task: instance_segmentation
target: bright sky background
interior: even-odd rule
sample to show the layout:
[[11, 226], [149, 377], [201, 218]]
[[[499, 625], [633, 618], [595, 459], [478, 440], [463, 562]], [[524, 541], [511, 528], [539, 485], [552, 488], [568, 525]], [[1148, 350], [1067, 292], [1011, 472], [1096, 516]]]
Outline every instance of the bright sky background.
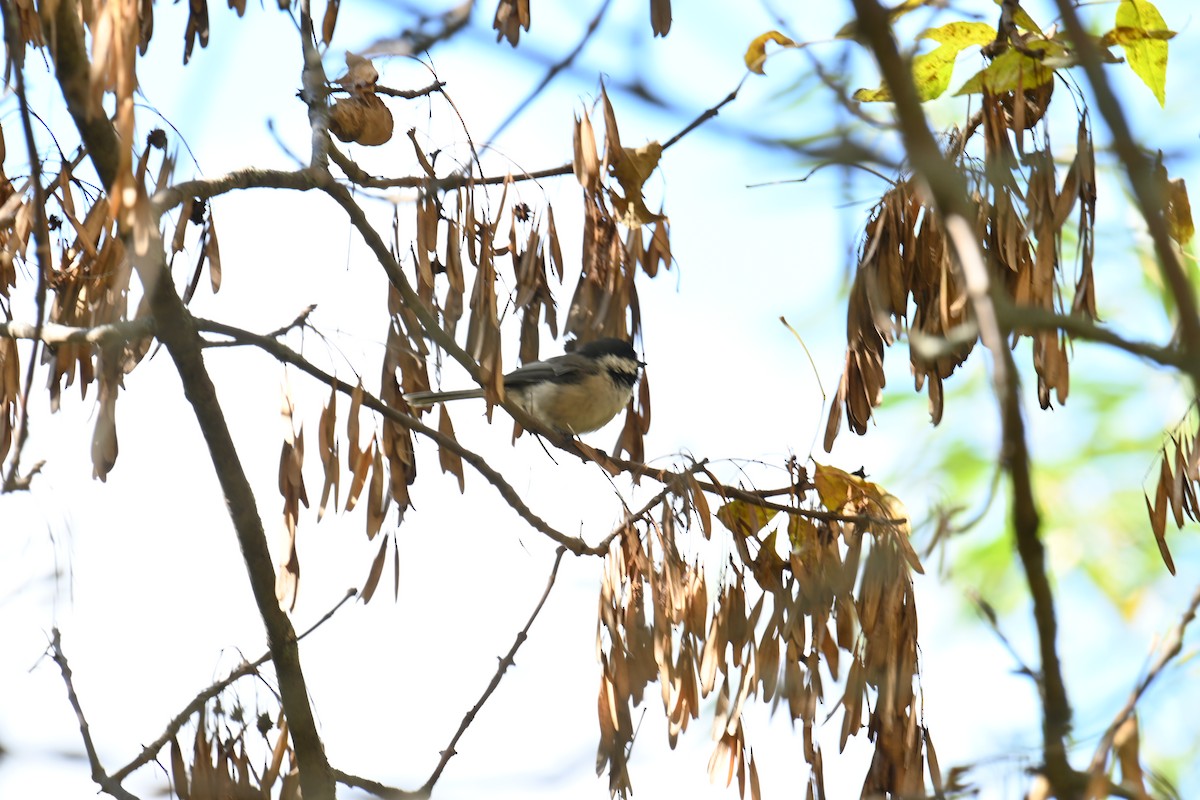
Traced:
[[[639, 284], [655, 413], [646, 455], [669, 464], [678, 452], [713, 458], [722, 477], [772, 484], [789, 454], [865, 469], [924, 519], [938, 501], [980, 508], [983, 495], [961, 496], [940, 466], [949, 440], [989, 458], [996, 445], [994, 403], [985, 389], [949, 397], [942, 428], [929, 428], [923, 398], [912, 398], [904, 350], [889, 354], [889, 399], [880, 423], [864, 440], [843, 431], [831, 457], [819, 452], [823, 400], [804, 352], [777, 319], [784, 314], [803, 336], [831, 399], [845, 348], [843, 284], [856, 235], [880, 184], [828, 169], [806, 183], [747, 190], [747, 184], [798, 177], [810, 167], [728, 135], [730, 129], [811, 135], [832, 125], [831, 99], [816, 92], [800, 103], [790, 91], [809, 63], [801, 52], [775, 58], [718, 120], [668, 151], [649, 191], [664, 198], [678, 268]], [[0, 499], [0, 746], [0, 797], [91, 797], [95, 792], [59, 673], [42, 655], [51, 627], [58, 626], [104, 764], [111, 770], [132, 759], [198, 691], [266, 648], [236, 544], [205, 450], [165, 352], [129, 375], [117, 409], [121, 456], [106, 485], [92, 481], [88, 454], [94, 401], [67, 390], [59, 416], [36, 415], [25, 461], [49, 460], [32, 493]], [[544, 587], [554, 547], [527, 528], [480, 477], [468, 472], [466, 497], [437, 468], [436, 451], [421, 446], [415, 506], [400, 529], [400, 596], [394, 603], [388, 577], [371, 605], [352, 604], [302, 645], [305, 672], [331, 762], [345, 770], [409, 789], [423, 782], [464, 714], [482, 691]], [[221, 294], [198, 291], [192, 312], [265, 333], [311, 304], [328, 344], [309, 334], [304, 352], [350, 376], [343, 352], [377, 382], [386, 296], [382, 275], [337, 208], [319, 194], [258, 191], [223, 196], [214, 205], [224, 267]], [[595, 612], [601, 561], [566, 558], [554, 594], [509, 673], [458, 748], [437, 789], [437, 797], [607, 797], [607, 779], [595, 779]], [[1150, 641], [1173, 623], [1197, 579], [1198, 549], [1189, 530], [1172, 538], [1179, 575], [1133, 597], [1123, 617], [1087, 574], [1158, 559], [1141, 506], [1118, 518], [1064, 527], [1062, 510], [1141, 481], [1157, 464], [1152, 451], [1099, 457], [1040, 497], [1053, 522], [1046, 534], [1060, 587], [1061, 646], [1076, 707], [1081, 766], [1142, 667]], [[293, 167], [274, 136], [307, 159], [308, 127], [298, 89], [300, 53], [293, 24], [273, 7], [248, 9], [244, 20], [213, 3], [211, 44], [179, 73], [186, 5], [159, 4], [150, 54], [140, 68], [146, 101], [182, 132], [208, 178], [248, 165]], [[939, 576], [935, 558], [918, 582], [925, 716], [943, 768], [976, 761], [984, 798], [1017, 797], [1039, 743], [1037, 697], [1000, 643], [963, 608], [970, 567], [953, 579]], [[618, 0], [576, 74], [606, 73], [614, 86], [643, 73], [683, 111], [677, 116], [613, 91], [623, 144], [666, 139], [738, 84], [746, 43], [775, 24], [758, 4], [678, 3], [670, 37], [633, 50], [625, 42], [650, 36], [644, 1]], [[486, 426], [473, 406], [454, 408], [458, 438], [484, 454], [551, 524], [595, 540], [617, 523], [621, 508], [603, 475], [555, 453], [556, 464], [528, 436], [510, 448], [508, 423]], [[1151, 434], [1178, 419], [1184, 407], [1178, 386], [1132, 360], [1079, 346], [1072, 367], [1079, 384], [1143, 389], [1103, 426], [1087, 398], [1030, 418], [1035, 452], [1052, 460], [1060, 448]], [[281, 529], [276, 479], [282, 370], [258, 352], [221, 350], [206, 355], [270, 533]], [[434, 66], [479, 144], [545, 71], [489, 37], [491, 4], [483, 4], [470, 32], [435, 52]], [[1199, 49], [1187, 2], [1159, 4], [1175, 29], [1165, 112], [1122, 66], [1110, 70], [1148, 147], [1187, 152], [1171, 168], [1196, 186], [1196, 117], [1189, 91]], [[294, 621], [301, 631], [364, 579], [378, 543], [365, 540], [363, 512], [316, 518], [303, 516], [299, 538], [302, 579]], [[642, 796], [733, 797], [706, 780], [711, 704], [671, 754], [653, 688], [630, 765], [634, 788]], [[568, 75], [559, 78], [498, 142], [488, 169], [555, 167], [570, 160], [572, 115], [590, 107], [599, 87]], [[1111, 180], [1101, 200], [1099, 296], [1103, 318], [1144, 338], [1165, 339], [1168, 328], [1152, 305], [1122, 301], [1143, 285], [1129, 245], [1137, 223]], [[466, 151], [462, 128], [442, 102], [393, 102], [397, 137], [383, 149], [353, 152], [375, 173], [412, 174], [406, 129], [460, 157]], [[1144, 753], [1186, 762], [1196, 734], [1177, 710], [1196, 698], [1194, 661], [1171, 671], [1147, 699]], [[757, 708], [746, 721], [767, 797], [791, 796], [807, 771], [786, 717]], [[388, 6], [346, 4], [325, 66], [334, 77], [342, 55], [395, 32]], [[533, 28], [521, 47], [556, 58], [574, 46], [590, 13], [566, 17], [557, 3], [533, 0]], [[829, 797], [857, 796], [869, 750], [859, 741], [837, 756], [838, 716], [823, 734]], [[569, 177], [519, 189], [531, 207], [551, 199], [569, 262], [578, 254], [577, 184]], [[1023, 597], [1005, 584], [973, 586], [987, 597], [1009, 598], [1005, 630], [1031, 664], [1036, 653]], [[826, 39], [850, 16], [849, 4], [805, 4], [807, 17], [790, 19], [796, 37]], [[423, 87], [430, 74], [412, 61], [379, 59], [384, 84]], [[327, 390], [289, 374], [310, 438]], [[12, 97], [0, 108], [11, 161], [20, 146]], [[126, 785], [146, 797], [164, 785], [161, 774], [145, 768]], [[984, 360], [976, 357], [952, 383], [986, 389]], [[401, 243], [411, 237], [412, 196], [398, 194]], [[313, 437], [306, 478], [315, 505], [321, 482]], [[391, 204], [363, 199], [378, 227], [387, 230]], [[1183, 797], [1200, 794], [1200, 769], [1181, 771]], [[49, 87], [36, 56], [27, 62], [34, 87]], [[587, 439], [608, 449], [616, 425]], [[940, 125], [956, 119], [944, 104], [930, 110]], [[181, 151], [178, 178], [192, 177], [192, 163]], [[993, 529], [1004, 521], [1001, 501], [988, 515]], [[831, 43], [816, 52], [832, 58], [847, 46]], [[44, 102], [52, 126], [62, 113]]]

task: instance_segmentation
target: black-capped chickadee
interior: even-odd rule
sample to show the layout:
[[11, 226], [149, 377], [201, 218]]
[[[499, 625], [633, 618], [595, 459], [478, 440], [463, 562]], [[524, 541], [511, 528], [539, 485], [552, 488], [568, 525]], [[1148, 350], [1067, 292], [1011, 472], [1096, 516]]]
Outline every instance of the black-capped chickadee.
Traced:
[[[574, 352], [526, 364], [504, 376], [505, 395], [525, 412], [548, 428], [567, 435], [576, 435], [600, 429], [622, 410], [630, 400], [642, 366], [633, 347], [628, 342], [613, 338], [602, 338], [582, 344]], [[483, 397], [483, 389], [476, 388], [449, 392], [416, 392], [404, 395], [404, 399], [413, 407], [425, 407], [446, 401]]]

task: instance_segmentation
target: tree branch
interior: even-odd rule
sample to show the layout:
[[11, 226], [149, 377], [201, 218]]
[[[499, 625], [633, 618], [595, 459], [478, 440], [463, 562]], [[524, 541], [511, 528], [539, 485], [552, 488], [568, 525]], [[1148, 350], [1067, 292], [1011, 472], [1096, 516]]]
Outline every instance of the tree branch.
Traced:
[[[177, 294], [167, 272], [157, 216], [152, 216], [153, 221], [136, 226], [147, 241], [135, 242], [127, 235], [126, 250], [145, 288], [156, 323], [158, 336], [173, 360], [206, 443], [235, 528], [279, 680], [281, 702], [290, 727], [300, 772], [300, 784], [307, 800], [333, 799], [335, 786], [314, 720], [299, 657], [294, 628], [274, 595], [275, 572], [255, 499], [202, 357], [199, 337], [191, 316]], [[76, 1], [60, 0], [54, 21], [43, 20], [52, 42], [57, 77], [67, 105], [103, 184], [111, 188], [115, 183], [122, 144], [112, 124], [101, 114], [93, 114], [89, 105], [90, 72]]]
[[611, 4], [611, 0], [602, 0], [601, 5], [586, 27], [584, 34], [573, 50], [568, 53], [564, 58], [552, 64], [540, 81], [529, 94], [520, 101], [497, 127], [486, 141], [493, 142], [541, 93], [560, 72], [573, 64], [575, 60], [591, 39], [601, 22]]
[[1144, 676], [1140, 679], [1124, 705], [1102, 737], [1093, 757], [1090, 768], [1093, 774], [1098, 774], [1104, 771], [1108, 755], [1118, 729], [1134, 712], [1138, 702], [1150, 686], [1172, 660], [1180, 654], [1186, 629], [1194, 619], [1200, 607], [1200, 585], [1194, 592], [1190, 602], [1184, 613], [1172, 628], [1158, 649], [1158, 655]]
[[44, 323], [40, 328], [35, 324], [13, 321], [0, 323], [0, 337], [14, 339], [26, 339], [37, 340], [49, 345], [80, 344], [85, 343], [103, 346], [123, 343], [154, 335], [155, 327], [153, 318], [143, 318], [134, 320], [114, 322], [89, 328], [68, 326], [55, 323]]
[[[224, 678], [214, 683], [199, 693], [169, 722], [164, 731], [156, 740], [145, 746], [139, 756], [112, 774], [112, 780], [119, 783], [139, 768], [155, 760], [159, 752], [182, 728], [189, 718], [198, 713], [210, 699], [215, 697], [226, 688], [242, 678], [256, 673], [258, 669], [272, 657], [269, 651], [252, 662], [244, 662], [235, 668]], [[358, 594], [357, 589], [352, 588], [341, 598], [337, 604], [297, 637], [297, 641], [301, 641], [330, 619], [350, 600]]]
[[[529, 508], [515, 489], [478, 454], [466, 448], [454, 439], [424, 424], [418, 419], [388, 405], [372, 394], [363, 391], [362, 403], [388, 419], [424, 436], [454, 452], [469, 464], [495, 488], [514, 511], [532, 527], [577, 555], [588, 554], [592, 549], [581, 539], [564, 534], [551, 526]], [[200, 330], [228, 337], [239, 343], [258, 347], [281, 362], [288, 363], [347, 396], [353, 397], [358, 388], [320, 369], [294, 350], [276, 339], [263, 336], [211, 320], [197, 319], [197, 325]]]
[[1053, 595], [1046, 569], [1044, 549], [1039, 535], [1040, 521], [1034, 497], [1020, 398], [1019, 382], [1011, 350], [1005, 345], [1008, 332], [1001, 327], [996, 311], [1003, 298], [1001, 287], [991, 280], [971, 222], [977, 214], [968, 196], [964, 179], [941, 152], [929, 128], [912, 79], [911, 65], [901, 57], [891, 31], [886, 10], [875, 0], [854, 0], [860, 31], [876, 58], [884, 81], [894, 99], [901, 134], [913, 171], [927, 183], [962, 271], [984, 344], [993, 352], [993, 385], [1000, 407], [1003, 436], [1002, 457], [1011, 477], [1014, 538], [1030, 590], [1038, 636], [1042, 681], [1044, 770], [1060, 800], [1075, 797], [1080, 788], [1079, 777], [1071, 768], [1066, 755], [1066, 739], [1071, 725], [1071, 713], [1056, 647], [1057, 626]]
[[61, 646], [61, 637], [59, 629], [53, 628], [50, 646], [50, 655], [59, 668], [66, 686], [69, 702], [75, 712], [91, 770], [92, 780], [106, 793], [120, 800], [139, 800], [136, 796], [124, 789], [120, 784], [120, 780], [107, 775], [100, 761], [90, 733], [90, 729], [73, 684], [73, 675]]
[[447, 746], [441, 753], [439, 761], [429, 778], [420, 790], [422, 794], [427, 796], [432, 790], [450, 759], [456, 754], [455, 747], [482, 707], [498, 686], [508, 668], [515, 664], [515, 655], [528, 636], [529, 631], [543, 608], [556, 581], [557, 574], [566, 548], [559, 547], [545, 589], [525, 625], [518, 633], [512, 646], [507, 653], [500, 661], [496, 672], [477, 702], [464, 716], [458, 729]]

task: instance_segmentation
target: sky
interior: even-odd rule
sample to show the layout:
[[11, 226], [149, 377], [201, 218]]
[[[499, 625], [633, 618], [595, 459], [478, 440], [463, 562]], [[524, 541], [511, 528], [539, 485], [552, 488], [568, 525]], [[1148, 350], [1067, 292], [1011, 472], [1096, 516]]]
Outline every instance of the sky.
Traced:
[[[972, 359], [938, 429], [929, 427], [923, 398], [912, 396], [903, 351], [889, 354], [889, 402], [867, 438], [844, 433], [828, 457], [818, 445], [843, 359], [844, 286], [857, 234], [881, 185], [829, 169], [802, 183], [748, 189], [749, 185], [803, 176], [811, 165], [747, 142], [735, 132], [814, 134], [835, 121], [830, 100], [813, 92], [803, 52], [775, 57], [719, 118], [670, 149], [648, 190], [670, 214], [675, 268], [639, 285], [645, 326], [642, 341], [656, 408], [647, 456], [668, 465], [689, 454], [711, 458], [726, 479], [771, 483], [790, 454], [867, 470], [924, 519], [938, 501], [980, 508], [984, 499], [944, 474], [949, 442], [989, 458], [998, 440], [983, 360]], [[27, 460], [49, 460], [31, 493], [0, 498], [0, 687], [0, 797], [95, 795], [59, 674], [43, 654], [50, 628], [58, 626], [102, 760], [110, 770], [129, 760], [201, 689], [265, 648], [242, 563], [206, 453], [165, 353], [130, 375], [117, 407], [121, 457], [106, 483], [93, 482], [87, 455], [95, 396], [68, 400], [57, 416], [35, 415]], [[542, 593], [554, 551], [472, 473], [463, 497], [430, 448], [419, 448], [416, 505], [397, 529], [401, 581], [394, 601], [388, 577], [370, 605], [349, 604], [301, 648], [316, 715], [334, 765], [402, 788], [421, 784]], [[1047, 545], [1061, 590], [1062, 652], [1077, 702], [1080, 764], [1197, 582], [1197, 549], [1187, 530], [1172, 539], [1180, 577], [1163, 581], [1141, 508], [1107, 519], [1063, 512], [1145, 478], [1155, 454], [1104, 446], [1119, 437], [1149, 439], [1184, 413], [1179, 386], [1134, 361], [1080, 346], [1073, 366], [1080, 386], [1111, 387], [1112, 405], [1088, 398], [1030, 418], [1034, 453], [1046, 461]], [[500, 688], [465, 736], [438, 787], [438, 797], [606, 797], [606, 779], [595, 777], [595, 619], [601, 561], [567, 558], [550, 601]], [[325, 336], [289, 340], [340, 368], [381, 355], [386, 284], [338, 209], [318, 195], [253, 191], [224, 196], [213, 204], [225, 270], [221, 293], [198, 292], [192, 312], [258, 331], [273, 330], [316, 301], [313, 322]], [[309, 145], [305, 109], [297, 98], [299, 51], [292, 21], [272, 8], [249, 7], [243, 20], [214, 6], [211, 42], [179, 73], [185, 5], [156, 6], [156, 37], [141, 68], [145, 130], [160, 112], [186, 139], [178, 177], [213, 176], [248, 165], [290, 168]], [[489, 169], [552, 167], [570, 160], [572, 117], [592, 107], [601, 70], [614, 88], [642, 75], [680, 110], [668, 111], [612, 90], [624, 145], [666, 139], [739, 84], [746, 44], [776, 23], [763, 5], [679, 4], [670, 36], [651, 43], [643, 3], [616, 0], [598, 40], [489, 149]], [[1005, 631], [1027, 661], [1035, 654], [1027, 608], [1009, 573], [979, 572], [997, 583], [972, 586], [971, 556], [986, 555], [986, 529], [953, 545], [950, 574], [932, 568], [918, 581], [925, 714], [943, 767], [973, 762], [986, 799], [1017, 796], [1038, 753], [1037, 698], [1001, 641], [977, 623], [964, 596], [973, 587], [1003, 607]], [[467, 152], [463, 126], [482, 143], [546, 68], [492, 42], [483, 8], [466, 35], [435, 52], [432, 61], [464, 122], [434, 100], [395, 103], [397, 141], [374, 152], [354, 151], [368, 169], [392, 174], [409, 169], [406, 129], [460, 157]], [[552, 524], [595, 540], [620, 520], [616, 491], [635, 501], [647, 491], [546, 453], [527, 436], [510, 447], [508, 430], [463, 407], [454, 416], [458, 437], [480, 450]], [[206, 355], [270, 534], [281, 532], [276, 477], [281, 384], [288, 382], [311, 436], [327, 391], [251, 352], [227, 348]], [[362, 511], [300, 522], [301, 589], [293, 620], [303, 630], [363, 581], [378, 544], [366, 541]], [[1186, 2], [1159, 4], [1176, 29], [1165, 110], [1121, 70], [1113, 73], [1147, 145], [1180, 154], [1181, 174], [1194, 183], [1196, 122], [1186, 89], [1197, 50]], [[732, 797], [735, 790], [707, 782], [711, 706], [671, 753], [656, 704], [648, 701], [631, 766], [634, 790], [644, 796]], [[1128, 262], [1138, 227], [1112, 183], [1102, 203], [1102, 315], [1117, 328], [1164, 340], [1170, 327], [1144, 296], [1142, 271]], [[1180, 762], [1181, 796], [1200, 792], [1200, 773], [1185, 760], [1196, 735], [1172, 711], [1173, 701], [1196, 695], [1194, 662], [1177, 665], [1147, 699], [1144, 753]], [[756, 707], [746, 723], [768, 797], [790, 796], [805, 770], [787, 719]], [[325, 67], [335, 77], [345, 49], [360, 51], [396, 29], [387, 5], [346, 6]], [[533, 0], [533, 27], [521, 50], [556, 56], [572, 48], [588, 18]], [[830, 797], [856, 796], [869, 753], [861, 741], [837, 756], [837, 719], [823, 732]], [[850, 16], [847, 3], [789, 18], [794, 38], [825, 39]], [[571, 177], [519, 189], [526, 202], [571, 209], [579, 190]], [[401, 242], [411, 235], [412, 195], [362, 199], [381, 230], [398, 207]], [[429, 68], [404, 59], [377, 59], [388, 86], [425, 86]], [[164, 776], [152, 766], [130, 779], [130, 790], [153, 797]], [[0, 108], [10, 155], [17, 151], [12, 97]], [[565, 253], [578, 253], [579, 229], [558, 211]], [[1133, 575], [1156, 576], [1149, 591], [1123, 585], [1121, 563]], [[1057, 452], [1097, 450], [1092, 461], [1055, 464]], [[264, 689], [245, 683], [242, 702], [271, 706]], [[985, 529], [1003, 526], [1002, 501], [985, 514]], [[616, 439], [615, 426], [587, 438], [605, 448]], [[319, 492], [319, 468], [310, 454], [308, 493]], [[954, 119], [948, 103], [930, 109], [938, 123]], [[34, 90], [51, 86], [30, 58]], [[813, 367], [780, 316], [803, 335]], [[43, 113], [53, 127], [63, 115], [48, 102]], [[1112, 601], [1122, 591], [1139, 593], [1123, 608]], [[853, 59], [864, 86], [878, 81]], [[1115, 574], [1107, 593], [1096, 572]]]

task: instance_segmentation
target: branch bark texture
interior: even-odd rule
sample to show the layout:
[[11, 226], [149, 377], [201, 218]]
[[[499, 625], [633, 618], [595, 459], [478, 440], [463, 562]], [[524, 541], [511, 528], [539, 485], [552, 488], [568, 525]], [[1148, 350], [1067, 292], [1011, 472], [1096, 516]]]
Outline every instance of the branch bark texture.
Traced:
[[996, 308], [1005, 300], [987, 265], [971, 224], [977, 212], [969, 199], [964, 178], [940, 150], [926, 120], [912, 76], [911, 63], [901, 55], [891, 31], [887, 11], [875, 0], [853, 0], [860, 24], [859, 29], [876, 58], [883, 79], [893, 97], [901, 136], [913, 171], [925, 181], [948, 232], [979, 324], [981, 337], [993, 354], [993, 384], [999, 401], [1003, 434], [1002, 457], [1012, 482], [1012, 512], [1015, 541], [1030, 590], [1039, 643], [1043, 710], [1043, 755], [1045, 772], [1060, 799], [1076, 797], [1078, 780], [1066, 757], [1066, 743], [1072, 715], [1056, 649], [1057, 624], [1033, 488], [1015, 362], [1006, 341], [1009, 332], [1001, 327]]
[[[160, 339], [173, 360], [209, 450], [242, 551], [255, 600], [266, 629], [269, 649], [278, 679], [282, 705], [289, 724], [300, 769], [301, 788], [306, 800], [324, 800], [335, 796], [334, 780], [315, 723], [300, 662], [295, 630], [274, 595], [275, 572], [255, 499], [202, 357], [201, 342], [192, 317], [180, 299], [169, 276], [156, 223], [151, 223], [150, 242], [139, 256], [137, 243], [127, 241], [127, 250], [147, 292]], [[101, 114], [92, 114], [88, 100], [90, 72], [77, 2], [62, 0], [54, 6], [54, 18], [42, 20], [52, 45], [56, 74], [67, 105], [104, 187], [112, 187], [118, 178], [120, 148], [133, 145], [120, 140], [113, 125]]]

